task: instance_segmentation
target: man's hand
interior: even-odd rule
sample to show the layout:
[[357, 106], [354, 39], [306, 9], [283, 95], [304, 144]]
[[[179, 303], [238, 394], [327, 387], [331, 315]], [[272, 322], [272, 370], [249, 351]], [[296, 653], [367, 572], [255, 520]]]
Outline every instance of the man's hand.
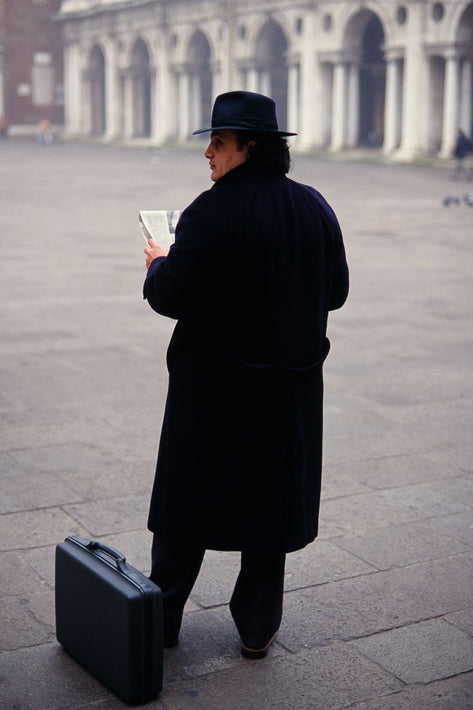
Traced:
[[148, 269], [154, 259], [158, 257], [165, 257], [168, 255], [168, 251], [167, 251], [153, 239], [148, 239], [148, 247], [145, 247], [144, 251], [146, 255], [146, 268]]

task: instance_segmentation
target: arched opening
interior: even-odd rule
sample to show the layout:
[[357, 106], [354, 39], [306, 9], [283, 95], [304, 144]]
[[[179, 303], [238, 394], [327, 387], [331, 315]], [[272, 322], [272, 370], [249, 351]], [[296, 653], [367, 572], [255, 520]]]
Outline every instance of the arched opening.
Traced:
[[384, 34], [380, 20], [372, 13], [362, 34], [362, 49], [360, 69], [360, 129], [359, 140], [361, 145], [378, 147], [382, 145], [384, 137], [384, 105], [385, 99], [386, 65], [383, 53]]
[[132, 83], [133, 111], [133, 137], [149, 137], [151, 133], [151, 81], [150, 62], [148, 50], [143, 40], [139, 38], [134, 44], [131, 57]]
[[279, 24], [274, 21], [270, 21], [261, 29], [256, 43], [255, 62], [258, 75], [258, 90], [269, 96], [275, 101], [276, 105], [278, 123], [281, 130], [287, 130], [288, 92], [287, 40], [284, 33]]
[[90, 100], [90, 134], [98, 136], [104, 134], [106, 125], [105, 106], [105, 60], [102, 50], [96, 44], [91, 51], [89, 61]]
[[384, 122], [386, 79], [386, 63], [384, 55], [384, 42], [385, 38], [382, 25], [378, 17], [372, 12], [368, 10], [361, 10], [352, 20], [348, 27], [345, 40], [345, 47], [350, 55], [353, 68], [358, 70], [357, 97], [351, 96], [352, 105], [351, 110], [353, 116], [353, 106], [357, 106], [354, 118], [357, 122], [357, 143], [362, 146], [379, 147], [383, 144], [384, 136]]
[[209, 42], [204, 34], [200, 31], [196, 31], [191, 38], [188, 49], [187, 58], [189, 70], [190, 109], [189, 113], [190, 117], [190, 125], [196, 128], [196, 129], [210, 124], [211, 107], [212, 97], [212, 75], [210, 63], [211, 53]]

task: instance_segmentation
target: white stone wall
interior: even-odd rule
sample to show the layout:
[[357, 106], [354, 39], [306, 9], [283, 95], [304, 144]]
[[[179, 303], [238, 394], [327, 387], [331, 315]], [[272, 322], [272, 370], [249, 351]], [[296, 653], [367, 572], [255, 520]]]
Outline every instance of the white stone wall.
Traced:
[[156, 145], [171, 140], [186, 141], [194, 130], [209, 122], [211, 103], [217, 94], [232, 89], [247, 89], [271, 94], [276, 101], [280, 126], [299, 132], [293, 147], [300, 150], [322, 149], [340, 151], [366, 146], [405, 161], [425, 152], [451, 156], [458, 126], [472, 131], [473, 1], [384, 0], [307, 2], [284, 0], [64, 0], [61, 9], [65, 41], [66, 130], [71, 135], [86, 135], [103, 124], [103, 139], [144, 139]]

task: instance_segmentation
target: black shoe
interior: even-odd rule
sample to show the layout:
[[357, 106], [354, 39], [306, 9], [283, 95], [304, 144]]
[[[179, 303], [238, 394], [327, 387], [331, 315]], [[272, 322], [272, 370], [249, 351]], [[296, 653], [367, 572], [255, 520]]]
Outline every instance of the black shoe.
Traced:
[[241, 653], [245, 658], [254, 660], [261, 659], [267, 656], [269, 648], [274, 640], [276, 636], [277, 631], [266, 644], [262, 647], [258, 648], [253, 648], [246, 645], [242, 643], [241, 648]]
[[182, 616], [183, 612], [180, 608], [179, 610], [163, 610], [163, 644], [164, 648], [171, 648], [177, 646], [179, 642], [179, 634], [181, 626]]

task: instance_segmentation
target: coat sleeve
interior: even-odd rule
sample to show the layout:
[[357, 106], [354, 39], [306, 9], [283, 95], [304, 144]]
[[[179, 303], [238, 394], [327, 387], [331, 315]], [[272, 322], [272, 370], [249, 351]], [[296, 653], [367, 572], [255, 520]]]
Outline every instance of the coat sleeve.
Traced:
[[338, 235], [336, 235], [335, 254], [334, 268], [329, 309], [334, 310], [341, 308], [345, 302], [348, 296], [349, 286], [349, 273], [344, 246], [340, 229], [338, 226]]
[[177, 226], [175, 243], [170, 248], [168, 256], [155, 259], [150, 266], [144, 285], [143, 292], [144, 297], [155, 311], [163, 315], [176, 319], [182, 318], [196, 312], [203, 304], [207, 298], [212, 274], [219, 257], [219, 250], [224, 242], [222, 235], [225, 231], [224, 221], [219, 218], [219, 210], [214, 208], [215, 203], [211, 189], [198, 197], [182, 214]]
[[341, 308], [344, 304], [348, 296], [349, 286], [349, 272], [341, 229], [337, 218], [332, 208], [320, 194], [318, 194], [328, 228], [331, 234], [333, 242], [334, 251], [332, 279], [329, 303], [329, 310], [335, 310]]
[[348, 296], [349, 286], [349, 271], [345, 251], [341, 229], [337, 218], [332, 208], [321, 194], [311, 186], [305, 185], [301, 186], [314, 197], [318, 204], [326, 230], [330, 233], [334, 251], [332, 280], [328, 306], [330, 310], [335, 310], [341, 308], [345, 302]]

